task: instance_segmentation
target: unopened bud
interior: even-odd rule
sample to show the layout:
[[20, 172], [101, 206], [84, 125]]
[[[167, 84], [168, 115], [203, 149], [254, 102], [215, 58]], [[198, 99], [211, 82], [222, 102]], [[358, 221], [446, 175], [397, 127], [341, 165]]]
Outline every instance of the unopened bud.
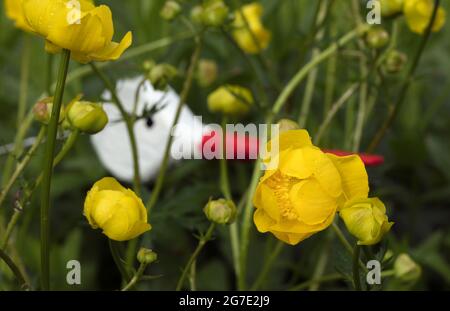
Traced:
[[207, 87], [211, 85], [216, 81], [218, 74], [218, 70], [217, 65], [214, 61], [210, 60], [203, 59], [199, 61], [198, 68], [198, 81], [201, 87]]
[[389, 34], [384, 28], [380, 27], [373, 27], [367, 32], [366, 37], [366, 41], [368, 45], [372, 48], [376, 49], [380, 49], [386, 46], [389, 41]]
[[235, 204], [231, 200], [221, 199], [216, 200], [210, 200], [204, 208], [204, 212], [207, 218], [212, 222], [220, 224], [230, 224], [234, 221], [237, 211]]
[[99, 132], [104, 129], [108, 122], [108, 117], [103, 109], [101, 104], [85, 101], [73, 100], [67, 110], [67, 118], [71, 125], [75, 128], [83, 132], [90, 134], [95, 134]]
[[279, 133], [285, 132], [287, 131], [299, 129], [300, 127], [298, 123], [292, 120], [284, 118], [285, 119], [280, 119], [277, 124], [278, 124], [279, 128]]
[[169, 0], [170, 1], [166, 1], [163, 7], [160, 12], [160, 16], [164, 19], [170, 21], [174, 20], [181, 12], [181, 6], [177, 1]]
[[137, 256], [137, 260], [142, 264], [150, 264], [156, 261], [157, 259], [157, 254], [150, 249], [144, 248], [142, 248], [138, 251]]
[[208, 26], [217, 27], [223, 25], [227, 18], [229, 13], [229, 9], [226, 5], [222, 0], [207, 0], [203, 7], [202, 20], [204, 25]]
[[397, 50], [393, 50], [388, 53], [384, 62], [383, 67], [387, 73], [394, 74], [400, 72], [404, 67], [407, 61], [407, 55]]
[[[34, 119], [43, 124], [48, 125], [49, 122], [51, 117], [53, 106], [53, 97], [48, 97], [39, 101], [34, 105], [33, 109]], [[60, 110], [59, 123], [60, 123], [64, 120], [65, 116], [64, 109], [63, 105]]]
[[395, 276], [402, 281], [407, 282], [414, 282], [420, 278], [422, 269], [408, 254], [402, 252], [397, 258], [394, 265]]
[[177, 69], [173, 66], [169, 64], [157, 64], [149, 71], [148, 76], [148, 80], [151, 82], [155, 89], [160, 90], [165, 90], [167, 87], [170, 81], [178, 74]]

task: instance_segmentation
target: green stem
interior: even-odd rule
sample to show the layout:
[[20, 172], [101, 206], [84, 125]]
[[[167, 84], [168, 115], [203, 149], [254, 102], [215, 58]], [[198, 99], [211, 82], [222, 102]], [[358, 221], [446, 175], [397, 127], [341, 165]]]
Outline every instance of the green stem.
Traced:
[[414, 57], [410, 67], [403, 82], [403, 84], [396, 102], [385, 121], [377, 131], [370, 144], [367, 150], [368, 153], [373, 153], [380, 143], [395, 120], [399, 111], [405, 100], [414, 75], [423, 53], [425, 49], [426, 45], [429, 40], [431, 33], [437, 14], [440, 3], [440, 0], [435, 0], [434, 5], [432, 16], [425, 32], [422, 38], [418, 49]]
[[17, 122], [17, 128], [20, 128], [24, 119], [26, 111], [28, 90], [29, 70], [30, 66], [31, 52], [30, 45], [31, 47], [31, 39], [29, 35], [24, 36], [24, 48], [21, 61], [21, 73], [20, 88], [18, 109]]
[[360, 277], [359, 270], [359, 269], [360, 247], [356, 244], [355, 245], [353, 253], [353, 279], [355, 290], [360, 291], [362, 290]]
[[[354, 256], [354, 252], [353, 248], [349, 242], [347, 240], [345, 236], [339, 227], [334, 221], [331, 225], [338, 238], [341, 243], [352, 257]], [[358, 259], [359, 265], [363, 270], [365, 272], [367, 272], [368, 271], [366, 267], [362, 262], [363, 261], [359, 260]]]
[[121, 259], [121, 258], [119, 246], [119, 242], [109, 239], [108, 242], [109, 240], [110, 251], [114, 261], [121, 275], [123, 281], [125, 282], [129, 282], [130, 280], [130, 276], [128, 272], [123, 263], [125, 262]]
[[[22, 214], [22, 207], [25, 206], [28, 201], [36, 188], [42, 183], [43, 173], [41, 173], [36, 180], [31, 190], [26, 192], [24, 196], [20, 201], [16, 203], [20, 208], [16, 208], [13, 215], [10, 220], [7, 227], [5, 236], [0, 248], [5, 249], [8, 244], [9, 239], [12, 232], [16, 225], [18, 220]], [[79, 132], [78, 130], [74, 130], [70, 135], [59, 152], [55, 157], [53, 165], [53, 169], [57, 166], [72, 148], [78, 136]]]
[[190, 270], [191, 266], [197, 259], [200, 253], [208, 241], [211, 240], [215, 227], [215, 223], [212, 223], [209, 227], [205, 235], [201, 237], [197, 246], [197, 247], [191, 256], [183, 270], [176, 287], [176, 291], [180, 291], [182, 288], [185, 280]]
[[12, 187], [19, 176], [20, 176], [31, 160], [36, 151], [42, 142], [46, 132], [46, 128], [43, 126], [40, 131], [33, 144], [29, 150], [20, 163], [18, 163], [15, 170], [8, 181], [5, 186], [2, 190], [0, 196], [0, 207], [1, 207], [7, 196]]
[[140, 280], [148, 264], [142, 263], [141, 263], [137, 271], [133, 277], [125, 287], [123, 287], [121, 291], [127, 291], [133, 288]]
[[50, 204], [51, 178], [52, 178], [54, 155], [59, 118], [62, 104], [65, 84], [70, 58], [70, 50], [63, 50], [58, 75], [58, 80], [55, 93], [51, 117], [48, 127], [46, 146], [43, 168], [44, 173], [43, 178], [41, 198], [41, 275], [41, 285], [43, 290], [49, 290], [50, 286], [49, 282], [50, 276], [50, 248], [49, 244], [50, 226], [49, 216]]
[[[325, 241], [321, 250], [316, 266], [314, 270], [312, 279], [317, 279], [321, 278], [325, 271], [328, 261], [330, 250], [330, 240], [332, 240], [334, 236], [334, 232], [332, 231], [328, 231], [325, 237]], [[309, 289], [311, 291], [315, 291], [319, 290], [320, 284], [321, 283], [310, 284]]]
[[297, 291], [308, 288], [309, 287], [313, 285], [322, 283], [336, 281], [344, 279], [344, 278], [341, 274], [335, 273], [337, 274], [332, 274], [318, 278], [306, 281], [295, 286], [289, 289], [289, 291]]
[[46, 90], [49, 97], [51, 93], [52, 95], [52, 84], [53, 76], [52, 78], [53, 72], [53, 63], [54, 55], [52, 54], [47, 54], [47, 58], [46, 77]]
[[265, 259], [264, 265], [258, 277], [251, 288], [254, 291], [259, 289], [264, 283], [266, 279], [268, 274], [271, 270], [274, 263], [280, 254], [284, 247], [284, 243], [280, 241], [277, 241], [277, 243], [274, 248], [271, 252], [269, 257], [266, 261]]
[[4, 251], [0, 249], [0, 259], [2, 259], [8, 266], [11, 270], [15, 276], [19, 284], [20, 288], [24, 290], [28, 290], [31, 289], [30, 285], [27, 283], [25, 278], [22, 273], [18, 267], [13, 261]]
[[[198, 36], [196, 39], [196, 46], [191, 58], [190, 64], [187, 72], [187, 76], [185, 81], [183, 87], [173, 123], [171, 129], [178, 123], [181, 113], [184, 104], [189, 94], [192, 84], [194, 76], [195, 69], [197, 65], [199, 59], [201, 48], [201, 40]], [[165, 177], [169, 162], [169, 155], [171, 148], [173, 140], [173, 136], [169, 135], [165, 148], [163, 160], [161, 164], [159, 173], [153, 190], [150, 198], [146, 205], [149, 214], [157, 202], [164, 183]]]
[[96, 74], [103, 82], [104, 85], [108, 90], [111, 94], [111, 97], [113, 102], [119, 111], [126, 125], [128, 135], [131, 147], [132, 156], [133, 162], [133, 171], [134, 175], [133, 180], [133, 186], [134, 190], [138, 196], [140, 196], [141, 190], [141, 185], [139, 165], [139, 160], [138, 147], [136, 141], [134, 130], [134, 118], [127, 113], [122, 104], [116, 92], [115, 88], [110, 81], [106, 76], [94, 63], [90, 63], [92, 69]]

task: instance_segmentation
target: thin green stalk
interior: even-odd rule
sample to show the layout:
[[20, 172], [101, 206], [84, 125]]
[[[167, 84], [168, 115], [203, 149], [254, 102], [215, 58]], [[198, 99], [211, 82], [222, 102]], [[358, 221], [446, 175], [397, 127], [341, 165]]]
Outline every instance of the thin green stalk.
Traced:
[[196, 249], [195, 250], [191, 256], [183, 270], [181, 275], [177, 283], [176, 290], [176, 291], [180, 291], [182, 288], [185, 280], [190, 270], [191, 266], [197, 259], [200, 253], [204, 247], [207, 242], [212, 239], [211, 238], [216, 226], [213, 222], [209, 227], [205, 235], [203, 235], [200, 239]]
[[[354, 256], [354, 252], [353, 248], [349, 242], [347, 240], [345, 236], [339, 227], [336, 223], [337, 222], [333, 222], [331, 226], [332, 226], [332, 228], [336, 234], [338, 238], [341, 243], [352, 257]], [[366, 267], [362, 262], [363, 261], [359, 260], [359, 266], [366, 272], [368, 271]]]
[[95, 63], [90, 63], [91, 68], [102, 81], [104, 85], [108, 90], [111, 94], [112, 101], [119, 111], [126, 125], [128, 135], [131, 147], [133, 163], [133, 170], [134, 174], [133, 181], [133, 188], [137, 195], [139, 196], [141, 192], [141, 185], [139, 165], [139, 159], [138, 148], [135, 136], [134, 129], [134, 124], [133, 117], [128, 114], [124, 108], [116, 92], [115, 88], [110, 81], [106, 76]]
[[45, 135], [46, 129], [45, 127], [41, 127], [41, 129], [34, 142], [27, 153], [24, 157], [20, 163], [18, 163], [15, 170], [2, 190], [0, 196], [0, 207], [1, 207], [7, 196], [12, 187], [19, 176], [20, 176], [31, 160], [36, 151], [42, 142]]
[[31, 54], [31, 39], [29, 35], [25, 35], [24, 38], [24, 47], [22, 53], [21, 66], [21, 70], [20, 89], [18, 106], [17, 123], [17, 128], [21, 128], [26, 112], [27, 101], [28, 93], [28, 87], [29, 73]]
[[[183, 87], [173, 123], [172, 128], [178, 123], [181, 113], [184, 104], [189, 94], [194, 76], [195, 69], [197, 65], [199, 58], [202, 44], [201, 43], [201, 38], [197, 37], [196, 40], [196, 46], [193, 54], [192, 55], [186, 78]], [[169, 162], [169, 155], [173, 141], [173, 136], [170, 134], [165, 148], [163, 160], [161, 164], [159, 173], [153, 190], [150, 198], [146, 205], [149, 214], [157, 202], [164, 183], [165, 177]]]
[[53, 72], [53, 65], [54, 55], [49, 53], [47, 55], [46, 80], [45, 78], [46, 87], [46, 91], [48, 95], [52, 94], [52, 84], [53, 76], [52, 78]]
[[[298, 71], [296, 75], [292, 78], [280, 94], [273, 107], [271, 112], [267, 117], [265, 123], [267, 124], [271, 124], [274, 118], [280, 111], [288, 99], [298, 86], [308, 74], [313, 69], [319, 64], [337, 52], [339, 48], [346, 44], [355, 38], [363, 34], [369, 29], [370, 25], [363, 25], [351, 31], [344, 36], [321, 53]], [[246, 265], [248, 250], [252, 211], [253, 207], [252, 203], [253, 197], [259, 178], [261, 175], [260, 169], [261, 159], [257, 159], [254, 164], [254, 168], [250, 184], [248, 190], [248, 195], [244, 210], [244, 214], [242, 224], [241, 236], [240, 267], [240, 273], [238, 279], [238, 287], [240, 290], [244, 290], [246, 286]]]
[[110, 251], [117, 268], [119, 271], [124, 282], [129, 282], [131, 278], [125, 266], [124, 267], [124, 262], [121, 258], [119, 246], [119, 242], [108, 239], [109, 243]]
[[0, 259], [2, 259], [7, 265], [11, 270], [15, 276], [19, 284], [19, 285], [22, 290], [27, 290], [31, 289], [31, 287], [27, 282], [24, 276], [21, 271], [11, 258], [2, 250], [0, 248]]
[[289, 289], [289, 291], [297, 291], [308, 288], [309, 287], [316, 284], [320, 284], [325, 282], [329, 282], [336, 281], [344, 279], [344, 276], [340, 274], [336, 273], [334, 274], [327, 275], [319, 278], [306, 281], [295, 286]]
[[189, 274], [189, 280], [190, 290], [192, 291], [196, 291], [197, 286], [196, 285], [196, 269], [197, 263], [198, 262], [194, 261], [191, 266], [191, 268]]
[[266, 279], [268, 274], [271, 270], [273, 266], [274, 263], [280, 254], [284, 247], [284, 243], [280, 241], [277, 241], [277, 242], [274, 249], [272, 250], [268, 259], [264, 261], [264, 264], [262, 269], [258, 277], [251, 288], [252, 291], [258, 290], [264, 283]]
[[[5, 249], [8, 244], [10, 236], [18, 220], [23, 213], [22, 208], [29, 200], [35, 189], [39, 186], [42, 181], [43, 173], [41, 173], [36, 180], [31, 190], [25, 193], [24, 197], [19, 201], [15, 203], [20, 207], [16, 208], [8, 224], [5, 235], [0, 248]], [[53, 167], [54, 168], [59, 164], [73, 146], [78, 136], [79, 132], [78, 130], [74, 130], [70, 135], [59, 152], [55, 157]]]
[[126, 286], [121, 289], [121, 291], [127, 291], [133, 288], [140, 280], [148, 264], [142, 263], [141, 263], [137, 271], [133, 277]]
[[368, 147], [367, 150], [368, 153], [373, 153], [380, 143], [386, 134], [388, 130], [394, 122], [397, 116], [398, 112], [402, 106], [405, 100], [414, 75], [426, 46], [429, 40], [431, 33], [437, 14], [440, 3], [440, 0], [435, 0], [434, 5], [432, 16], [424, 34], [422, 37], [420, 44], [405, 78], [397, 100], [384, 123], [380, 126]]
[[322, 137], [333, 119], [337, 113], [342, 107], [352, 96], [357, 89], [358, 89], [359, 85], [360, 84], [356, 83], [352, 85], [342, 94], [342, 95], [331, 107], [328, 111], [328, 112], [325, 118], [321, 124], [317, 133], [315, 136], [315, 142], [314, 140], [315, 145], [319, 145]]
[[62, 104], [65, 84], [70, 60], [70, 50], [63, 50], [58, 74], [58, 80], [54, 98], [52, 112], [48, 127], [47, 135], [46, 148], [43, 166], [43, 178], [41, 198], [41, 275], [41, 286], [43, 290], [50, 290], [50, 285], [49, 281], [50, 277], [50, 247], [49, 243], [50, 227], [49, 215], [50, 205], [51, 180], [52, 176], [55, 146], [60, 112]]
[[359, 265], [360, 259], [359, 261], [360, 255], [360, 248], [356, 243], [354, 248], [353, 255], [353, 266], [352, 264], [353, 270], [353, 279], [355, 290], [360, 291], [362, 290], [360, 277], [359, 272]]
[[[327, 231], [326, 234], [324, 243], [319, 256], [317, 262], [316, 266], [314, 270], [312, 279], [319, 279], [324, 273], [328, 262], [330, 250], [330, 242], [334, 237], [334, 232], [332, 231]], [[320, 288], [320, 283], [310, 284], [309, 289], [311, 291], [316, 291]]]
[[[306, 125], [306, 121], [308, 117], [314, 93], [317, 78], [318, 74], [318, 69], [316, 66], [308, 75], [303, 100], [299, 117], [298, 122], [300, 128], [304, 128]], [[329, 1], [320, 1], [320, 7], [317, 14], [316, 23], [316, 27], [323, 24], [327, 15], [330, 4]], [[316, 34], [315, 39], [315, 43], [319, 43], [323, 38], [325, 34], [325, 29], [321, 28]], [[312, 51], [311, 58], [313, 59], [320, 54], [320, 49], [316, 47]]]

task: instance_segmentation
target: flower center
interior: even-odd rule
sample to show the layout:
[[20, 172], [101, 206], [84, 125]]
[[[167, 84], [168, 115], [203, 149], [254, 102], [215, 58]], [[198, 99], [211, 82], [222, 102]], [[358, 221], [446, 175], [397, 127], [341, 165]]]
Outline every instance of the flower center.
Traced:
[[288, 220], [296, 220], [300, 217], [296, 212], [289, 197], [289, 192], [294, 182], [297, 178], [284, 175], [279, 172], [277, 172], [267, 181], [269, 186], [274, 192], [278, 205], [280, 209], [280, 213], [282, 217]]

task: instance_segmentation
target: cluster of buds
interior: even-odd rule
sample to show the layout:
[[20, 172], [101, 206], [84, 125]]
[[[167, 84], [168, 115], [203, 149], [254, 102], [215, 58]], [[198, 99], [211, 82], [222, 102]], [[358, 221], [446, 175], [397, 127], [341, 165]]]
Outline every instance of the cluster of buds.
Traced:
[[181, 12], [181, 6], [179, 2], [172, 0], [168, 0], [170, 1], [166, 1], [160, 12], [160, 16], [164, 19], [168, 21], [171, 21], [178, 17]]
[[[61, 107], [61, 110], [59, 119], [59, 123], [62, 123], [65, 128], [75, 129], [88, 134], [95, 134], [104, 129], [108, 122], [108, 117], [101, 104], [87, 101], [81, 101], [81, 96], [76, 96], [70, 103], [67, 108]], [[51, 116], [53, 105], [53, 97], [49, 97], [41, 100], [36, 103], [33, 108], [33, 111], [35, 119], [44, 125], [48, 125]]]
[[166, 90], [169, 82], [173, 79], [178, 75], [178, 71], [175, 67], [171, 65], [166, 63], [157, 64], [152, 60], [145, 61], [143, 65], [146, 77], [151, 83], [155, 89], [160, 90]]
[[206, 0], [200, 5], [194, 7], [191, 11], [191, 17], [192, 21], [198, 24], [209, 27], [219, 27], [225, 24], [229, 18], [230, 11], [227, 5], [221, 0]]
[[206, 205], [203, 210], [207, 218], [212, 222], [219, 224], [230, 224], [234, 222], [237, 213], [237, 209], [233, 201], [224, 199], [219, 199], [217, 200], [210, 200]]

